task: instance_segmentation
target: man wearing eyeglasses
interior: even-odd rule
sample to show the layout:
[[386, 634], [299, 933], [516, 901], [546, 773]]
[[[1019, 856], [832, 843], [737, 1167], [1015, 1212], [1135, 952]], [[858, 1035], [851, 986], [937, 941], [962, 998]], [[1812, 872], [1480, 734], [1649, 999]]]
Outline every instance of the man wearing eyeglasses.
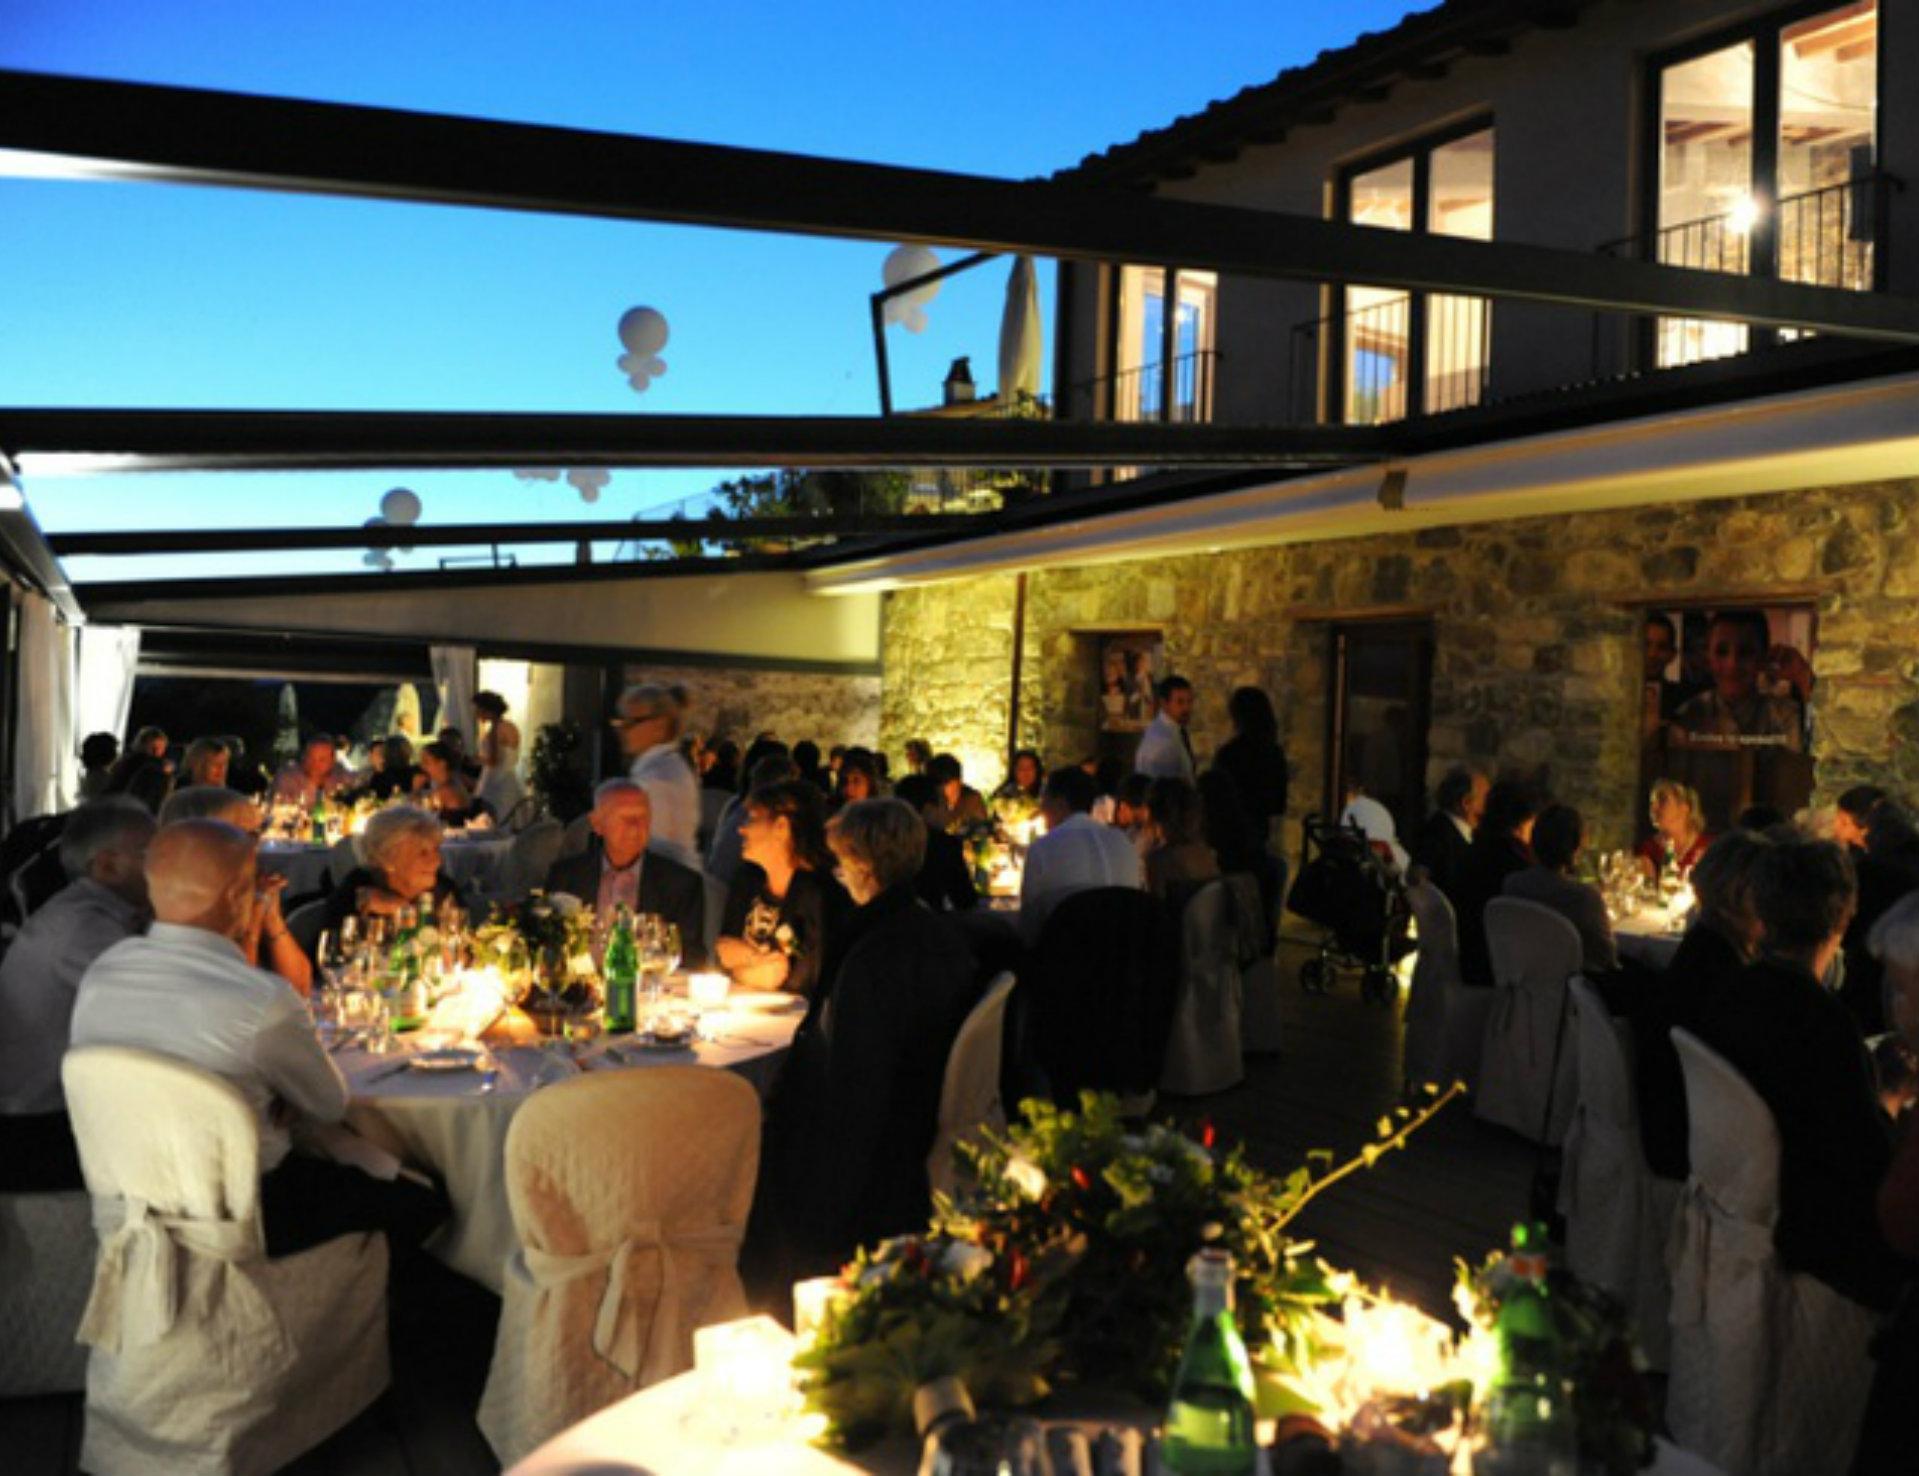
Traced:
[[677, 746], [684, 708], [672, 691], [660, 685], [644, 684], [629, 687], [620, 697], [618, 715], [612, 721], [630, 764], [629, 777], [646, 791], [651, 804], [651, 837], [647, 848], [697, 871], [701, 863], [697, 843], [700, 814], [699, 780]]

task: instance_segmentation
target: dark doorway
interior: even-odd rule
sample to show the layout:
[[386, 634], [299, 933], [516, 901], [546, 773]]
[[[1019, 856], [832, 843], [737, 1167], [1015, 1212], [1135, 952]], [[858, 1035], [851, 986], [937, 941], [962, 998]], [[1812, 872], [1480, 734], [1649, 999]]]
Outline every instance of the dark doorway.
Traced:
[[1331, 629], [1332, 652], [1329, 715], [1327, 814], [1335, 817], [1342, 808], [1346, 777], [1355, 774], [1369, 795], [1389, 809], [1402, 839], [1415, 833], [1424, 816], [1433, 637], [1429, 620], [1338, 624]]

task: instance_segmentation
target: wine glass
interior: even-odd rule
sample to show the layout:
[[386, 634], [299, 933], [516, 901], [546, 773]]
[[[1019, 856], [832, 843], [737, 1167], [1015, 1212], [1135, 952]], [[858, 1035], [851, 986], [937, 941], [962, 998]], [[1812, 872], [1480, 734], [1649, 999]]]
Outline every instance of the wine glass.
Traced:
[[677, 969], [683, 957], [682, 939], [679, 927], [670, 921], [656, 918], [658, 951], [662, 961], [660, 971], [663, 984]]

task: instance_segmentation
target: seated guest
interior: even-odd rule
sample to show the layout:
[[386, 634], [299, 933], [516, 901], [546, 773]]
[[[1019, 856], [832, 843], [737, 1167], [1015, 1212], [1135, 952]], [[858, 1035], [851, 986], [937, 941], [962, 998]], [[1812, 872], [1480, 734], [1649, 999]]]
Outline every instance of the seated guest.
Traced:
[[1039, 802], [1044, 776], [1044, 772], [1039, 754], [1034, 749], [1026, 748], [1016, 751], [1007, 779], [995, 792], [995, 798], [1026, 801], [1035, 805]]
[[1688, 786], [1673, 780], [1659, 780], [1652, 786], [1649, 804], [1649, 813], [1655, 833], [1638, 847], [1637, 854], [1650, 875], [1656, 876], [1665, 866], [1672, 866], [1683, 874], [1689, 872], [1704, 854], [1713, 839], [1706, 831], [1703, 811], [1697, 793]]
[[1489, 788], [1485, 809], [1471, 848], [1457, 875], [1456, 893], [1449, 896], [1456, 913], [1462, 979], [1467, 985], [1488, 986], [1493, 982], [1484, 926], [1486, 902], [1504, 894], [1505, 878], [1532, 865], [1530, 842], [1538, 802], [1529, 786], [1517, 781], [1500, 780]]
[[1549, 805], [1536, 817], [1531, 836], [1532, 866], [1509, 874], [1503, 882], [1503, 895], [1540, 904], [1566, 917], [1577, 928], [1582, 944], [1582, 969], [1589, 978], [1618, 970], [1619, 958], [1605, 903], [1597, 887], [1575, 879], [1572, 873], [1584, 838], [1584, 822], [1578, 811], [1567, 805]]
[[1781, 1141], [1779, 1209], [1773, 1240], [1786, 1269], [1815, 1277], [1840, 1294], [1871, 1309], [1889, 1308], [1905, 1273], [1877, 1230], [1876, 1196], [1891, 1160], [1890, 1127], [1881, 1111], [1864, 1042], [1842, 1004], [1818, 983], [1837, 953], [1855, 902], [1855, 881], [1842, 849], [1827, 841], [1777, 843], [1755, 868], [1755, 901], [1764, 932], [1762, 957], [1706, 998], [1699, 1036], [1741, 1073], [1772, 1113]]
[[598, 786], [590, 819], [593, 838], [584, 854], [560, 859], [549, 871], [544, 885], [549, 893], [569, 893], [593, 908], [600, 919], [611, 920], [615, 908], [624, 904], [633, 914], [654, 914], [678, 926], [686, 965], [695, 969], [704, 963], [705, 884], [701, 875], [658, 853], [646, 854], [651, 818], [650, 800], [645, 789], [627, 779], [612, 779]]
[[817, 787], [800, 777], [756, 789], [747, 797], [741, 824], [742, 862], [729, 893], [716, 946], [717, 963], [743, 988], [812, 995], [820, 982], [826, 953], [852, 905], [833, 875], [834, 861], [824, 842], [824, 799]]
[[1412, 849], [1412, 860], [1422, 867], [1435, 886], [1451, 901], [1490, 791], [1490, 779], [1481, 771], [1468, 765], [1456, 765], [1447, 772], [1435, 790], [1436, 810], [1421, 827]]
[[1127, 776], [1124, 768], [1117, 756], [1091, 756], [1081, 761], [1080, 768], [1094, 779], [1097, 796], [1091, 814], [1098, 823], [1112, 825], [1116, 823], [1120, 790]]
[[276, 775], [271, 793], [273, 803], [291, 803], [310, 809], [320, 798], [332, 799], [353, 782], [352, 772], [339, 763], [334, 740], [325, 734], [315, 734], [304, 742], [299, 760], [284, 765]]
[[119, 740], [111, 733], [99, 732], [88, 735], [81, 745], [80, 756], [83, 772], [79, 784], [79, 796], [82, 801], [94, 799], [104, 794], [108, 777], [119, 756]]
[[1149, 798], [1152, 784], [1151, 776], [1134, 772], [1123, 777], [1117, 791], [1111, 824], [1128, 836], [1141, 860], [1151, 845]]
[[411, 741], [403, 735], [391, 735], [373, 749], [382, 756], [377, 771], [366, 781], [365, 790], [382, 803], [411, 792], [414, 787], [417, 774]]
[[1754, 871], [1773, 843], [1760, 835], [1736, 829], [1714, 842], [1693, 871], [1691, 881], [1697, 901], [1697, 916], [1665, 969], [1663, 987], [1647, 992], [1632, 1025], [1636, 1054], [1635, 1084], [1643, 1143], [1650, 1168], [1657, 1176], [1683, 1181], [1689, 1173], [1688, 1120], [1682, 1072], [1668, 1031], [1678, 1027], [1698, 1035], [1706, 999], [1723, 989], [1758, 956], [1762, 932], [1753, 898]]
[[135, 747], [128, 749], [110, 772], [104, 787], [105, 795], [124, 795], [140, 803], [152, 814], [156, 815], [173, 787], [172, 767], [162, 759], [153, 755], [148, 747]]
[[228, 749], [229, 759], [226, 780], [227, 786], [254, 798], [265, 796], [271, 785], [271, 779], [261, 764], [250, 757], [244, 740], [236, 735], [221, 735], [219, 741]]
[[328, 895], [318, 935], [336, 932], [347, 916], [394, 916], [407, 906], [432, 914], [447, 902], [460, 903], [458, 888], [441, 868], [443, 829], [438, 819], [426, 810], [407, 805], [393, 805], [374, 814], [361, 834], [359, 848], [364, 863], [350, 871]]
[[469, 786], [476, 786], [482, 773], [482, 765], [470, 754], [464, 733], [458, 727], [446, 726], [441, 728], [436, 736], [436, 741], [445, 747], [452, 755], [451, 763], [454, 771], [462, 777]]
[[850, 749], [842, 755], [831, 806], [836, 811], [846, 805], [880, 797], [878, 776], [870, 754], [862, 749]]
[[243, 832], [217, 821], [194, 819], [169, 827], [153, 838], [145, 865], [155, 920], [146, 936], [127, 939], [101, 954], [83, 978], [73, 1016], [73, 1047], [120, 1045], [171, 1056], [226, 1079], [255, 1111], [260, 1132], [261, 1210], [269, 1256], [284, 1255], [348, 1232], [384, 1230], [406, 1246], [417, 1245], [445, 1211], [441, 1195], [403, 1180], [386, 1182], [347, 1167], [291, 1154], [291, 1119], [338, 1124], [345, 1116], [349, 1089], [317, 1037], [304, 1004], [282, 979], [247, 964], [237, 941], [253, 929], [257, 901], [254, 840]]
[[[254, 930], [239, 941], [247, 962], [280, 974], [303, 998], [311, 993], [313, 965], [287, 928], [281, 902], [288, 878], [283, 874], [259, 873], [260, 905], [255, 911]], [[162, 828], [190, 819], [218, 820], [255, 837], [261, 832], [264, 818], [258, 805], [246, 796], [225, 787], [194, 786], [174, 791], [162, 807], [159, 818]]]
[[[929, 826], [924, 859], [915, 883], [919, 897], [935, 911], [968, 911], [979, 906], [979, 895], [960, 840]], [[931, 780], [924, 774], [908, 774], [894, 786], [894, 796], [924, 818], [925, 812], [936, 803], [937, 791]]]
[[930, 762], [926, 770], [938, 789], [938, 805], [926, 818], [929, 825], [954, 834], [989, 820], [988, 808], [980, 792], [964, 783], [963, 768], [959, 759], [951, 754], [940, 754]]
[[1863, 851], [1866, 847], [1876, 811], [1890, 798], [1886, 791], [1876, 786], [1862, 785], [1850, 788], [1839, 795], [1833, 817], [1833, 839], [1852, 852]]
[[183, 785], [221, 787], [227, 785], [231, 754], [228, 745], [220, 738], [201, 737], [191, 741], [182, 755], [180, 781]]
[[0, 964], [0, 1190], [18, 1191], [80, 1188], [83, 1183], [68, 1121], [60, 1074], [77, 990], [89, 965], [112, 945], [143, 930], [148, 919], [144, 859], [156, 826], [144, 807], [124, 797], [109, 797], [82, 805], [69, 816], [59, 842], [60, 860], [72, 881], [30, 916]]
[[1143, 860], [1146, 890], [1156, 898], [1179, 906], [1202, 885], [1221, 876], [1217, 857], [1203, 839], [1201, 806], [1196, 788], [1182, 778], [1154, 778], [1148, 797], [1152, 841]]
[[915, 739], [907, 740], [903, 751], [908, 774], [921, 774], [927, 771], [934, 756], [930, 743], [923, 739]]
[[967, 938], [957, 925], [920, 904], [912, 884], [921, 867], [926, 826], [908, 805], [894, 798], [850, 804], [833, 822], [829, 842], [856, 907], [847, 919], [830, 1000], [801, 1028], [769, 1110], [766, 1162], [771, 1204], [802, 1260], [824, 1269], [842, 1265], [858, 1247], [923, 1228], [930, 1210], [927, 1159], [936, 1135], [946, 1060], [977, 993]]
[[1388, 863], [1395, 874], [1403, 875], [1412, 860], [1397, 838], [1396, 823], [1386, 805], [1364, 793], [1363, 781], [1350, 765], [1344, 778], [1344, 806], [1339, 817], [1341, 827], [1356, 827], [1364, 833], [1376, 852]]
[[746, 772], [747, 788], [728, 801], [716, 821], [705, 868], [706, 873], [729, 889], [741, 863], [742, 836], [740, 828], [747, 796], [752, 790], [798, 778], [798, 770], [789, 757], [784, 745], [776, 743], [755, 743]]
[[438, 816], [445, 825], [458, 828], [485, 811], [458, 766], [456, 753], [438, 740], [427, 744], [420, 751], [418, 768], [412, 780], [414, 803]]
[[1021, 933], [1029, 943], [1037, 940], [1048, 916], [1064, 898], [1075, 893], [1107, 887], [1140, 888], [1143, 872], [1138, 852], [1126, 832], [1094, 822], [1089, 813], [1095, 798], [1094, 781], [1078, 767], [1054, 769], [1042, 786], [1040, 813], [1046, 829], [1028, 848], [1022, 877], [1019, 919]]
[[126, 749], [126, 755], [141, 755], [165, 761], [170, 744], [168, 733], [156, 726], [145, 726], [136, 732]]

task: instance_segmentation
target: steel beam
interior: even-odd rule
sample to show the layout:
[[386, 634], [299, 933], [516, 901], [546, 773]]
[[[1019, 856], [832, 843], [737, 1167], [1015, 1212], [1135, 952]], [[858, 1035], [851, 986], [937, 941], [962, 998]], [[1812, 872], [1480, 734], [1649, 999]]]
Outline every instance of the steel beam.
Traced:
[[1217, 270], [1222, 273], [1528, 300], [1606, 311], [1674, 314], [1896, 342], [1919, 342], [1919, 301], [1614, 258], [1589, 252], [1413, 233], [1057, 182], [1024, 182], [632, 136], [200, 90], [0, 71], [0, 150], [25, 156], [22, 166], [70, 173], [880, 240], [940, 243], [983, 251]]
[[152, 410], [0, 409], [0, 453], [20, 460], [22, 474], [40, 485], [50, 475], [137, 471], [625, 467], [976, 468], [1122, 467], [1135, 465], [1313, 467], [1373, 459], [1387, 451], [1382, 432], [1373, 427], [1198, 425], [937, 417], [807, 417]]

